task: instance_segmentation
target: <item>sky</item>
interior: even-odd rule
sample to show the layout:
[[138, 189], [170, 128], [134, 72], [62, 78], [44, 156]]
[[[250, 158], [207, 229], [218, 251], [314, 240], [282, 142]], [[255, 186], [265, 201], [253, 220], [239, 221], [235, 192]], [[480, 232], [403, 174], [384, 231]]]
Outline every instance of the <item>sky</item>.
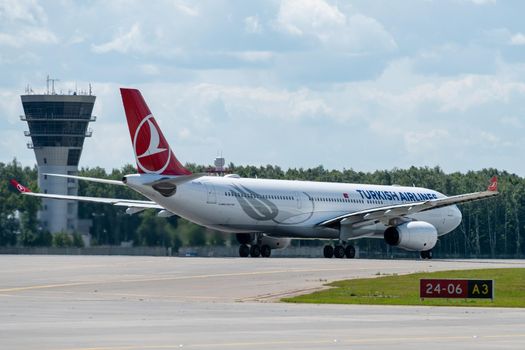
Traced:
[[525, 1], [465, 0], [331, 1], [327, 0], [237, 1], [133, 1], [76, 1], [0, 0], [0, 162], [10, 162], [15, 157], [24, 165], [35, 165], [34, 151], [27, 149], [26, 124], [18, 117], [23, 114], [20, 98], [28, 84], [36, 92], [45, 92], [46, 75], [59, 79], [55, 90], [87, 89], [90, 82], [97, 97], [94, 110], [93, 136], [86, 139], [79, 166], [115, 168], [135, 162], [118, 87], [139, 88], [181, 163], [211, 164], [218, 154], [237, 165], [277, 165], [283, 168], [307, 168], [321, 165], [329, 169], [368, 171], [416, 166], [439, 166], [447, 172], [476, 170], [492, 167], [525, 176], [525, 11]]

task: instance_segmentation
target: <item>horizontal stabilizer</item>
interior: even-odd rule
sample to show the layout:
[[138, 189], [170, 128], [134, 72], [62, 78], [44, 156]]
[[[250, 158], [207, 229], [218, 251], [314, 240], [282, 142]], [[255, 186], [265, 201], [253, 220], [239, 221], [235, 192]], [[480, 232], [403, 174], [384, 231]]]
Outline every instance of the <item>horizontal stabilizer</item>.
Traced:
[[150, 208], [155, 209], [163, 209], [165, 208], [156, 203], [152, 201], [133, 200], [113, 198], [95, 197], [80, 196], [55, 194], [39, 193], [32, 192], [24, 186], [20, 184], [14, 179], [10, 181], [13, 186], [22, 194], [37, 197], [54, 199], [63, 200], [72, 200], [88, 202], [99, 203], [103, 203], [112, 204], [116, 206], [121, 206], [137, 208], [142, 208], [146, 209]]
[[58, 177], [68, 178], [87, 181], [101, 183], [115, 185], [119, 185], [124, 186], [125, 184], [120, 180], [115, 180], [98, 178], [79, 176], [74, 175], [56, 174], [46, 173], [43, 175]]

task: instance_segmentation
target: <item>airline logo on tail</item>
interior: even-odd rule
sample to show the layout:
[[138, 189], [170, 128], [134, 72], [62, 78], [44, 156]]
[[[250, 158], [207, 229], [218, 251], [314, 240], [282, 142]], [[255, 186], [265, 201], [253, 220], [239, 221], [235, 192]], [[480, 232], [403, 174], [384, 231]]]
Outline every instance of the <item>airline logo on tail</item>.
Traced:
[[17, 182], [15, 179], [11, 179], [10, 182], [19, 192], [24, 193], [30, 193], [31, 191], [26, 187]]
[[135, 89], [121, 89], [121, 93], [135, 155], [138, 171], [140, 173], [171, 175], [188, 175], [192, 173], [184, 168], [174, 155], [169, 145], [163, 135], [156, 121], [139, 91]]
[[[164, 138], [160, 139], [160, 131], [152, 115], [150, 114], [140, 122], [135, 132], [133, 139], [133, 147], [135, 152], [137, 165], [139, 169], [146, 173], [155, 173], [160, 174], [164, 172], [168, 166], [171, 158], [171, 151], [168, 144], [165, 142]], [[149, 142], [142, 142], [148, 140], [149, 138]]]
[[497, 192], [498, 190], [498, 180], [496, 176], [492, 177], [490, 184], [487, 189], [487, 190], [493, 192]]

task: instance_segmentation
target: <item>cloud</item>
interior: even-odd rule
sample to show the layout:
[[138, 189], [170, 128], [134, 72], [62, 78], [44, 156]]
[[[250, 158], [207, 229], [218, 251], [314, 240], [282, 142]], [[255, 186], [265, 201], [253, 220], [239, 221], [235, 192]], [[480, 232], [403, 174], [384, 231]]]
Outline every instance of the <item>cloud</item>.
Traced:
[[496, 4], [497, 1], [495, 0], [467, 0], [465, 1], [470, 2], [476, 5], [485, 5], [492, 4], [490, 5]]
[[359, 13], [355, 13], [348, 16], [339, 10], [337, 6], [331, 5], [322, 0], [286, 0], [281, 2], [276, 21], [277, 28], [282, 31], [292, 36], [306, 38], [314, 38], [319, 42], [330, 48], [335, 48], [353, 52], [391, 51], [396, 49], [397, 45], [394, 39], [377, 20]]
[[92, 45], [92, 50], [96, 53], [107, 53], [113, 51], [120, 53], [126, 53], [134, 51], [142, 52], [147, 51], [147, 45], [144, 43], [141, 30], [139, 24], [135, 22], [129, 30], [120, 30], [118, 34], [110, 41], [99, 45]]
[[249, 62], [263, 62], [271, 60], [274, 56], [273, 52], [267, 51], [245, 51], [241, 52], [234, 52], [233, 55], [244, 61]]
[[37, 0], [2, 0], [0, 3], [0, 21], [4, 22], [19, 22], [32, 25], [43, 24], [47, 22], [47, 16], [44, 10]]
[[30, 45], [40, 45], [55, 44], [59, 41], [56, 35], [46, 26], [47, 22], [47, 16], [44, 10], [37, 1], [31, 0], [11, 1], [13, 0], [4, 0], [0, 2], [0, 46], [16, 48], [21, 48]]
[[25, 28], [21, 32], [14, 34], [0, 33], [0, 45], [8, 46], [12, 47], [19, 48], [29, 45], [40, 44], [44, 45], [49, 44], [54, 44], [58, 43], [58, 38], [51, 32], [45, 29], [39, 28]]
[[405, 132], [403, 136], [404, 143], [406, 151], [413, 154], [420, 155], [426, 155], [436, 151], [449, 141], [450, 134], [447, 130], [441, 129], [436, 129], [430, 130], [422, 129], [424, 130], [411, 131]]
[[[12, 91], [11, 95], [0, 95], [1, 130], [19, 136], [8, 141], [17, 147], [5, 148], [2, 160], [11, 160], [13, 155], [30, 154], [29, 164], [35, 163], [32, 151], [25, 151], [24, 124], [17, 119], [22, 112], [18, 94], [27, 83], [42, 88], [47, 73], [60, 78], [59, 87], [84, 86], [91, 80], [97, 98], [93, 138], [87, 139], [81, 161], [83, 165], [111, 167], [134, 161], [118, 87], [132, 86], [140, 89], [181, 160], [202, 163], [211, 162], [217, 150], [223, 150], [231, 162], [256, 164], [272, 163], [287, 167], [300, 166], [353, 167], [360, 170], [425, 165], [440, 165], [452, 171], [494, 166], [525, 174], [525, 165], [515, 161], [525, 152], [524, 122], [525, 72], [522, 23], [516, 13], [522, 13], [524, 5], [501, 2], [456, 0], [444, 1], [397, 2], [387, 8], [364, 1], [350, 3], [336, 0], [272, 1], [128, 1], [50, 2], [0, 0], [0, 63], [2, 70], [1, 91]], [[106, 154], [116, 136], [114, 152]], [[511, 150], [505, 145], [510, 139], [516, 148]]]
[[257, 34], [262, 32], [262, 26], [259, 20], [258, 16], [249, 16], [244, 19], [245, 31], [252, 34]]
[[158, 66], [153, 64], [141, 64], [140, 66], [139, 64], [139, 69], [145, 74], [155, 76], [153, 75], [158, 75], [160, 74], [160, 70]]
[[525, 45], [525, 35], [522, 33], [516, 33], [518, 34], [514, 34], [510, 39], [510, 43], [511, 45], [520, 46]]
[[190, 16], [195, 17], [199, 15], [199, 13], [198, 9], [194, 7], [190, 7], [190, 6], [182, 2], [178, 2], [180, 1], [176, 2], [175, 1], [174, 5], [178, 10], [186, 15]]
[[333, 29], [338, 28], [345, 25], [346, 19], [345, 15], [339, 11], [338, 7], [332, 6], [321, 0], [284, 0], [281, 4], [277, 17], [277, 23], [282, 29], [290, 34], [299, 36], [308, 35], [314, 35], [320, 38], [327, 37]]

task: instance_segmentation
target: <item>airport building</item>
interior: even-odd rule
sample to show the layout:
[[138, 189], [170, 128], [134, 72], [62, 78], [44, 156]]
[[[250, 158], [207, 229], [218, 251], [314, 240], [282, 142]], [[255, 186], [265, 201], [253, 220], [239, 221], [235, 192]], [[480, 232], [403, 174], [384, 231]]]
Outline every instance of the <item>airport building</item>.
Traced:
[[[91, 94], [91, 88], [85, 92], [72, 91], [67, 94], [56, 93], [54, 89], [54, 81], [48, 78], [48, 87], [45, 94], [35, 94], [28, 88], [25, 95], [21, 96], [24, 113], [20, 118], [27, 123], [29, 130], [24, 134], [32, 139], [26, 146], [34, 150], [37, 162], [38, 172], [38, 184], [41, 192], [68, 195], [78, 195], [78, 184], [77, 180], [44, 175], [48, 173], [74, 175], [78, 174], [78, 164], [82, 151], [85, 138], [92, 136], [92, 130], [88, 128], [88, 124], [96, 120], [92, 113], [96, 97]], [[49, 199], [43, 199], [41, 211], [37, 214], [42, 228], [52, 233], [61, 232], [84, 232], [89, 231], [89, 227], [79, 227], [87, 224], [78, 221], [78, 203], [74, 201], [65, 201]], [[52, 90], [48, 89], [50, 80], [52, 84]]]

